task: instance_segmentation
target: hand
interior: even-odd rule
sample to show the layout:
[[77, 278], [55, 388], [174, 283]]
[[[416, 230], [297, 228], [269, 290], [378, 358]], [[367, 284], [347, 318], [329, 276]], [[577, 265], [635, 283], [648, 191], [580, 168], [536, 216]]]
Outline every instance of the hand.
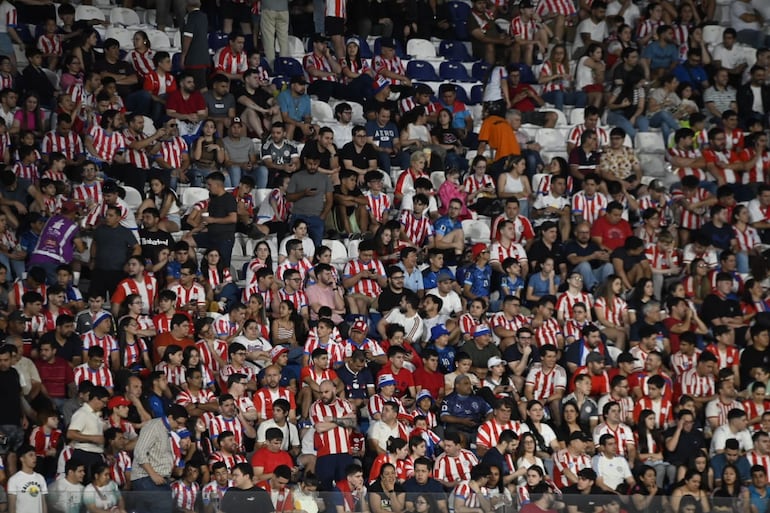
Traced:
[[166, 479], [156, 473], [153, 473], [150, 477], [154, 484], [158, 486], [161, 486], [166, 484]]
[[308, 188], [310, 189], [305, 189], [304, 195], [307, 196], [315, 196], [317, 193], [318, 192], [316, 188]]
[[211, 144], [206, 145], [206, 150], [210, 152], [217, 151], [221, 148], [217, 145], [218, 144], [213, 143]]

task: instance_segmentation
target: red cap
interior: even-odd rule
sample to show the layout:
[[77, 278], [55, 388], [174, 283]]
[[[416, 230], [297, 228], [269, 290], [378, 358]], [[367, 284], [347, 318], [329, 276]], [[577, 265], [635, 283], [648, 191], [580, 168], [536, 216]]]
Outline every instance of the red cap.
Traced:
[[78, 206], [75, 202], [71, 201], [66, 201], [62, 203], [61, 209], [61, 213], [65, 214], [70, 213], [74, 213], [79, 211], [79, 207]]
[[366, 322], [362, 320], [358, 320], [352, 325], [351, 330], [354, 330], [359, 331], [363, 333], [367, 333], [368, 331], [368, 327]]
[[119, 406], [130, 406], [131, 402], [123, 396], [116, 396], [111, 398], [108, 402], [108, 409], [114, 409]]
[[477, 243], [472, 246], [472, 257], [474, 260], [478, 258], [481, 253], [486, 250], [487, 250], [487, 245], [483, 243]]

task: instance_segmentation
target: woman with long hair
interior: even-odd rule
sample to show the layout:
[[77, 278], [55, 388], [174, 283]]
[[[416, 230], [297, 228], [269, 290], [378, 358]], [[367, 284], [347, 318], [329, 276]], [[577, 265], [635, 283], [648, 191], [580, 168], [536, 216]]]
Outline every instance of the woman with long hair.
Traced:
[[613, 273], [598, 287], [594, 307], [598, 324], [603, 327], [603, 332], [609, 340], [613, 341], [616, 347], [624, 350], [629, 332], [629, 316], [628, 305], [622, 296], [623, 286], [621, 278]]
[[155, 54], [151, 47], [151, 43], [147, 34], [144, 30], [139, 30], [134, 33], [132, 40], [133, 44], [133, 49], [128, 52], [124, 60], [131, 63], [134, 69], [139, 77], [140, 81], [147, 75], [155, 69], [153, 58]]
[[[689, 31], [687, 42], [687, 46], [688, 50], [693, 49], [700, 50], [701, 56], [701, 65], [708, 68], [713, 62], [713, 58], [707, 44], [703, 38], [703, 30], [705, 25], [703, 23], [699, 23]], [[681, 5], [690, 5], [684, 3]]]
[[391, 464], [395, 466], [397, 475], [398, 482], [402, 484], [408, 478], [407, 473], [407, 458], [409, 454], [408, 442], [401, 438], [391, 437], [387, 440], [386, 447], [386, 451], [375, 458], [370, 469], [369, 478], [369, 483], [372, 483], [377, 479], [373, 476], [379, 476], [384, 465]]
[[[535, 434], [531, 432], [526, 432], [521, 434], [518, 446], [515, 453], [515, 465], [517, 470], [524, 468], [528, 469], [534, 466], [544, 469], [545, 465], [543, 461], [538, 455], [538, 441]], [[518, 477], [518, 486], [526, 484], [527, 480], [525, 476]]]
[[[520, 508], [530, 502], [531, 502], [530, 495], [531, 492], [546, 486], [553, 491], [557, 490], [549, 481], [545, 473], [544, 467], [540, 465], [530, 465], [526, 470], [523, 476], [518, 478], [518, 483], [516, 487], [516, 499]], [[516, 472], [520, 472], [523, 468], [519, 468]]]
[[714, 512], [725, 513], [749, 513], [751, 503], [749, 495], [749, 489], [741, 484], [738, 468], [733, 463], [728, 463], [723, 469], [721, 477], [721, 484], [712, 492], [712, 503]]
[[652, 513], [660, 511], [664, 511], [663, 507], [665, 499], [663, 492], [657, 481], [657, 474], [655, 469], [648, 465], [641, 465], [636, 472], [636, 483], [631, 489], [630, 494], [631, 502], [638, 513]]
[[278, 265], [282, 264], [287, 258], [287, 252], [286, 245], [289, 240], [296, 239], [302, 242], [305, 258], [311, 259], [315, 256], [316, 247], [312, 239], [309, 234], [308, 225], [306, 221], [302, 219], [296, 219], [292, 224], [291, 229], [291, 233], [280, 242], [278, 248]]
[[654, 469], [656, 473], [656, 481], [658, 488], [662, 488], [667, 475], [673, 482], [674, 468], [664, 460], [663, 451], [663, 442], [660, 431], [655, 428], [656, 413], [651, 410], [645, 409], [641, 411], [635, 434], [637, 446], [639, 454], [639, 460]]
[[543, 404], [535, 399], [526, 403], [527, 419], [526, 423], [537, 442], [537, 454], [540, 458], [549, 459], [554, 452], [559, 450], [558, 440], [556, 434], [552, 428], [545, 420], [545, 412]]
[[65, 56], [63, 62], [63, 69], [60, 81], [60, 86], [61, 90], [66, 91], [76, 85], [82, 85], [84, 78], [82, 63], [78, 57], [70, 53]]
[[79, 44], [73, 48], [72, 53], [75, 56], [80, 60], [84, 73], [87, 74], [93, 70], [97, 55], [95, 49], [99, 41], [97, 32], [94, 28], [90, 27], [83, 30]]
[[702, 513], [708, 513], [710, 509], [709, 493], [702, 488], [702, 477], [700, 472], [693, 468], [686, 471], [682, 480], [676, 484], [671, 494], [671, 507], [674, 511], [678, 511], [679, 505], [683, 498], [688, 496], [694, 498], [700, 506]]
[[431, 133], [431, 141], [433, 145], [439, 147], [445, 151], [444, 162], [444, 168], [455, 168], [465, 171], [469, 168], [467, 161], [464, 157], [466, 150], [462, 143], [462, 135], [457, 129], [452, 127], [453, 115], [448, 109], [441, 109], [437, 116], [437, 121]]
[[606, 69], [606, 65], [603, 59], [603, 50], [601, 45], [596, 43], [591, 43], [588, 47], [584, 56], [579, 59], [576, 69], [576, 77], [575, 84], [576, 90], [584, 92], [587, 98], [586, 104], [601, 109], [604, 101], [603, 97], [604, 89], [603, 83]]
[[637, 48], [636, 44], [633, 39], [634, 33], [633, 28], [624, 23], [619, 25], [613, 34], [612, 33], [608, 39], [607, 48], [607, 65], [608, 69], [612, 69], [616, 66], [624, 51], [628, 48]]
[[558, 426], [557, 435], [560, 449], [565, 449], [569, 443], [570, 435], [575, 432], [578, 432], [586, 434], [586, 431], [580, 421], [580, 411], [575, 402], [570, 400], [562, 405], [562, 423]]
[[245, 319], [252, 319], [256, 321], [259, 327], [259, 331], [264, 338], [269, 338], [269, 324], [267, 311], [266, 311], [264, 298], [259, 294], [252, 294], [246, 304], [247, 309]]
[[545, 101], [554, 105], [556, 109], [562, 111], [565, 104], [573, 105], [577, 108], [585, 108], [587, 99], [585, 92], [574, 90], [573, 85], [574, 80], [565, 45], [560, 43], [553, 46], [547, 59], [543, 64], [538, 79], [538, 83], [544, 86], [542, 96]]
[[[124, 299], [119, 308], [117, 319], [120, 319], [125, 316], [131, 317], [137, 321], [138, 325], [138, 335], [141, 337], [154, 337], [156, 334], [156, 328], [151, 318], [142, 312], [146, 309], [141, 295], [137, 294], [129, 294]], [[149, 309], [152, 310], [152, 305]]]
[[743, 294], [741, 298], [740, 304], [743, 317], [744, 323], [750, 323], [757, 313], [770, 312], [770, 300], [767, 298], [763, 287], [761, 281], [752, 278], [745, 281]]
[[482, 155], [478, 155], [472, 160], [470, 172], [463, 181], [463, 187], [467, 195], [467, 202], [468, 208], [478, 213], [487, 211], [492, 204], [497, 201], [497, 194], [494, 180], [491, 175], [487, 172], [489, 167], [487, 158]]
[[182, 347], [176, 344], [168, 345], [160, 361], [155, 367], [155, 371], [163, 372], [174, 396], [183, 389], [186, 389], [186, 377], [185, 368], [182, 364], [184, 356]]
[[749, 273], [751, 270], [750, 262], [752, 257], [758, 257], [762, 247], [762, 243], [757, 230], [750, 225], [750, 217], [748, 208], [744, 205], [738, 204], [733, 210], [731, 218], [731, 223], [733, 231], [733, 241], [732, 248], [736, 255], [737, 265], [737, 271], [742, 274]]
[[497, 182], [497, 197], [503, 200], [514, 197], [518, 199], [520, 208], [520, 216], [529, 217], [530, 205], [530, 199], [532, 196], [532, 189], [529, 179], [526, 174], [526, 169], [527, 165], [526, 160], [522, 155], [509, 156], [504, 168], [504, 172], [499, 175]]
[[694, 258], [690, 264], [688, 269], [688, 273], [683, 282], [686, 297], [698, 307], [702, 304], [706, 296], [711, 293], [712, 288], [709, 276], [709, 268], [707, 262], [701, 258]]
[[274, 269], [273, 258], [270, 246], [266, 241], [262, 240], [257, 242], [254, 248], [253, 258], [245, 265], [245, 273], [247, 287], [256, 281], [256, 273], [262, 268], [267, 268], [272, 272]]
[[678, 482], [685, 480], [689, 471], [692, 471], [700, 476], [700, 489], [710, 493], [714, 487], [714, 476], [713, 469], [709, 464], [709, 458], [707, 449], [703, 449], [691, 454], [686, 465], [680, 465], [677, 470], [676, 478]]
[[645, 305], [650, 301], [657, 300], [654, 295], [654, 284], [651, 278], [642, 278], [635, 284], [628, 302], [629, 316], [629, 323], [634, 324], [636, 320], [643, 317], [642, 311]]
[[215, 376], [219, 374], [220, 369], [226, 366], [228, 362], [228, 344], [224, 341], [218, 339], [216, 332], [213, 326], [215, 319], [208, 317], [203, 317], [196, 320], [194, 328], [194, 336], [202, 364]]
[[[502, 470], [497, 464], [488, 465], [489, 474], [486, 486], [488, 492], [488, 496], [493, 504], [495, 504], [497, 509], [502, 507], [504, 512], [510, 512], [513, 504], [513, 497], [510, 490], [506, 484]], [[496, 506], [502, 504], [503, 506]]]
[[405, 491], [397, 479], [397, 471], [395, 467], [392, 463], [384, 463], [381, 467], [378, 479], [368, 488], [369, 502], [372, 513], [403, 513], [405, 510], [405, 499], [406, 495]]
[[41, 108], [40, 101], [40, 97], [34, 92], [29, 92], [24, 99], [21, 108], [14, 113], [13, 123], [8, 133], [13, 136], [20, 136], [21, 132], [25, 131], [29, 131], [33, 133], [36, 140], [41, 140], [46, 131], [46, 126], [44, 114]]
[[381, 261], [385, 265], [393, 265], [399, 261], [399, 249], [397, 246], [398, 241], [393, 239], [392, 228], [388, 222], [379, 227], [373, 238], [373, 242], [375, 247], [374, 252], [375, 257]]
[[372, 85], [375, 75], [374, 71], [369, 64], [369, 60], [365, 59], [361, 57], [359, 42], [356, 38], [349, 38], [346, 43], [346, 49], [345, 56], [340, 59], [341, 72], [345, 83], [351, 91], [351, 95], [355, 97], [368, 98], [372, 95]]
[[161, 220], [158, 225], [160, 229], [169, 233], [179, 231], [181, 224], [181, 208], [182, 204], [180, 199], [174, 190], [170, 187], [159, 177], [152, 177], [149, 181], [149, 190], [146, 198], [141, 204], [138, 210], [138, 217], [141, 218], [143, 211], [147, 208], [154, 207], [159, 211]]
[[272, 322], [271, 329], [271, 339], [274, 345], [289, 345], [292, 347], [297, 347], [304, 334], [303, 320], [298, 313], [294, 304], [290, 301], [286, 300], [282, 300], [279, 305], [277, 316]]
[[91, 483], [87, 485], [83, 491], [83, 500], [87, 513], [126, 513], [125, 503], [117, 484], [110, 478], [110, 467], [103, 463], [98, 463], [91, 468], [93, 479]]
[[411, 155], [419, 151], [430, 150], [430, 153], [423, 152], [426, 163], [426, 167], [430, 170], [436, 170], [443, 169], [443, 159], [445, 152], [443, 148], [433, 145], [427, 123], [427, 112], [424, 106], [418, 105], [402, 117], [400, 139], [402, 151]]
[[139, 324], [137, 320], [129, 316], [124, 316], [118, 323], [117, 339], [120, 353], [121, 367], [133, 370], [148, 369], [152, 369], [152, 364], [149, 355], [148, 347], [142, 338], [138, 334], [139, 328]]
[[255, 319], [247, 318], [243, 323], [241, 334], [234, 338], [232, 342], [237, 342], [243, 344], [247, 351], [247, 360], [253, 363], [260, 369], [264, 368], [271, 363], [270, 351], [273, 347], [265, 336], [259, 323]]
[[[182, 366], [187, 374], [187, 370], [192, 369], [196, 369], [200, 371], [202, 376], [202, 388], [213, 389], [216, 383], [216, 379], [214, 375], [203, 362], [200, 351], [197, 346], [186, 346], [183, 350]], [[183, 388], [187, 388], [186, 381]], [[189, 379], [188, 375], [185, 379]]]
[[305, 287], [309, 287], [317, 282], [316, 269], [317, 265], [322, 263], [330, 266], [334, 284], [340, 284], [340, 278], [336, 267], [332, 263], [332, 250], [327, 246], [323, 245], [318, 247], [312, 261], [313, 267], [307, 272]]
[[202, 122], [199, 133], [199, 137], [196, 140], [190, 153], [191, 161], [191, 185], [200, 187], [207, 176], [214, 171], [221, 171], [225, 176], [225, 187], [232, 187], [229, 174], [223, 167], [223, 163], [228, 159], [227, 154], [221, 137], [217, 134], [215, 121], [211, 119], [207, 119]]
[[234, 282], [230, 268], [225, 266], [218, 249], [214, 248], [209, 248], [205, 253], [201, 265], [201, 271], [203, 278], [202, 282], [207, 291], [207, 300], [220, 303], [217, 305], [211, 305], [216, 307], [218, 311], [228, 311], [230, 307], [239, 301], [240, 294], [240, 290]]

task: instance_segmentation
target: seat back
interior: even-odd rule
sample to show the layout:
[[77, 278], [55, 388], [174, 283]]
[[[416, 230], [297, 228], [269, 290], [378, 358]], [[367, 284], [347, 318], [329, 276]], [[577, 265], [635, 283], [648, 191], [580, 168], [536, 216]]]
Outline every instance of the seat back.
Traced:
[[407, 46], [406, 53], [414, 59], [427, 59], [436, 57], [436, 49], [432, 42], [428, 40], [415, 38], [408, 41]]
[[446, 62], [447, 61], [440, 63], [439, 73], [441, 80], [462, 81], [470, 81], [470, 78], [466, 69], [465, 66], [460, 63], [452, 61]]
[[161, 50], [168, 50], [172, 48], [172, 44], [170, 40], [168, 35], [164, 31], [156, 30], [148, 30], [147, 33], [152, 49], [156, 51]]
[[412, 80], [423, 81], [438, 81], [439, 78], [435, 71], [434, 67], [428, 62], [424, 60], [411, 60], [407, 63], [406, 72], [407, 76]]
[[304, 76], [304, 71], [300, 62], [294, 58], [288, 57], [280, 57], [275, 60], [275, 71], [277, 75], [282, 75], [287, 77]]
[[105, 21], [106, 17], [105, 13], [98, 7], [90, 5], [80, 5], [76, 7], [76, 12], [75, 17], [76, 21], [84, 20], [88, 21], [93, 20], [98, 20]]
[[471, 75], [474, 80], [482, 82], [486, 82], [488, 76], [491, 68], [489, 64], [484, 61], [477, 61], [472, 65]]
[[465, 62], [469, 62], [473, 60], [472, 56], [469, 54], [465, 44], [461, 41], [443, 40], [439, 46], [439, 55], [449, 60]]
[[140, 25], [141, 21], [138, 14], [132, 9], [120, 7], [114, 7], [110, 12], [110, 24], [113, 25], [119, 24], [125, 27]]

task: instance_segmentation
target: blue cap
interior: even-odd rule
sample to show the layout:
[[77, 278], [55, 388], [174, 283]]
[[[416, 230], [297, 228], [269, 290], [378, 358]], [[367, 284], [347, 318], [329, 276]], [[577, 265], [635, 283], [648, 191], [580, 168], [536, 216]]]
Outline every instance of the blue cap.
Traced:
[[449, 332], [443, 324], [439, 324], [431, 328], [431, 338], [434, 340], [438, 338], [443, 335], [449, 335]]
[[424, 398], [430, 398], [432, 402], [436, 402], [435, 401], [432, 395], [429, 390], [423, 388], [418, 394], [416, 398], [416, 402], [418, 403]]
[[437, 282], [440, 282], [446, 280], [455, 280], [455, 277], [451, 271], [444, 269], [443, 269], [438, 272], [437, 277]]
[[489, 328], [485, 325], [480, 325], [476, 326], [473, 332], [473, 337], [478, 337], [484, 335], [491, 335], [491, 332]]

